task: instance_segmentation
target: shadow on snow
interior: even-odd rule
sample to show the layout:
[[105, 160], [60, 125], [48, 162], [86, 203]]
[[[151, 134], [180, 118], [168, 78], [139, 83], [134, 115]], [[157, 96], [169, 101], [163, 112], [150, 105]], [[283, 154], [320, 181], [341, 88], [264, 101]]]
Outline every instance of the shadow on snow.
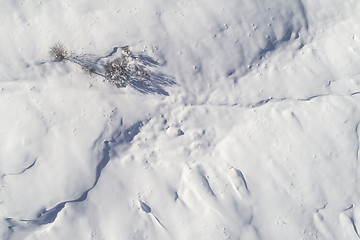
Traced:
[[[155, 94], [164, 95], [168, 96], [169, 94], [165, 89], [166, 87], [171, 86], [176, 84], [174, 78], [158, 70], [159, 67], [161, 66], [159, 62], [153, 58], [144, 54], [132, 54], [131, 58], [139, 65], [144, 68], [145, 74], [140, 76], [131, 74], [130, 73], [126, 81], [127, 85], [144, 94]], [[66, 59], [82, 67], [85, 71], [89, 70], [91, 73], [107, 79], [106, 74], [106, 65], [110, 63], [116, 56], [120, 57], [120, 53], [123, 49], [128, 47], [116, 47], [107, 55], [99, 57], [92, 54], [72, 55]], [[119, 88], [122, 86], [114, 84]]]

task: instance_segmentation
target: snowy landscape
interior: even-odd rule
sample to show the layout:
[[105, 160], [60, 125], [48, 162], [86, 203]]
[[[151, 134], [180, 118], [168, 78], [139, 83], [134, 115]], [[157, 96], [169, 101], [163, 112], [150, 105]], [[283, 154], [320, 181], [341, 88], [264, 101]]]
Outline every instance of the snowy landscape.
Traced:
[[[70, 0], [58, 1], [2, 0], [0, 12], [0, 240], [55, 240], [170, 239], [202, 239], [279, 240], [298, 239], [351, 240], [360, 239], [360, 4], [357, 0], [121, 0]], [[56, 55], [53, 49], [63, 51]]]

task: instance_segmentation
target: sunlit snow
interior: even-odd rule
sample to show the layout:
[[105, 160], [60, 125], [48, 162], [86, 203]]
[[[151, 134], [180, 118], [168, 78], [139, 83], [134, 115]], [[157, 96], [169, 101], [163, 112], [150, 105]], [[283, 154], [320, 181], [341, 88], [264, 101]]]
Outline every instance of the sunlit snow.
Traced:
[[[284, 239], [360, 239], [360, 150], [360, 2], [353, 0], [180, 0], [98, 1], [76, 0], [52, 1], [3, 0], [0, 9], [0, 239], [8, 240], [57, 239], [232, 239], [250, 240]], [[120, 56], [120, 52], [128, 47], [133, 55], [126, 87], [117, 86], [106, 80], [106, 65]], [[66, 61], [52, 61], [49, 48], [60, 41], [70, 54]], [[94, 68], [91, 75], [83, 70], [90, 65]]]

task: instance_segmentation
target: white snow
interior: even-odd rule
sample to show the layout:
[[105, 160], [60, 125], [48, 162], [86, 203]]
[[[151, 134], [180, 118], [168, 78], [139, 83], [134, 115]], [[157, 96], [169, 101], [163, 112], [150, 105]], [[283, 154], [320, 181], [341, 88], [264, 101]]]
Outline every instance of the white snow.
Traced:
[[[271, 0], [251, 1], [247, 0], [123, 1], [108, 0], [94, 1], [78, 0], [50, 1], [8, 0], [1, 3], [0, 14], [0, 239], [203, 239], [360, 239], [359, 147], [360, 129], [360, 3], [355, 0]], [[119, 88], [103, 80], [104, 65], [118, 55], [121, 47], [129, 46], [139, 62], [144, 65], [150, 79], [134, 78], [126, 88]], [[60, 41], [71, 53], [69, 61], [55, 62], [50, 59], [49, 48]], [[98, 74], [88, 76], [80, 67], [87, 63], [94, 63]]]

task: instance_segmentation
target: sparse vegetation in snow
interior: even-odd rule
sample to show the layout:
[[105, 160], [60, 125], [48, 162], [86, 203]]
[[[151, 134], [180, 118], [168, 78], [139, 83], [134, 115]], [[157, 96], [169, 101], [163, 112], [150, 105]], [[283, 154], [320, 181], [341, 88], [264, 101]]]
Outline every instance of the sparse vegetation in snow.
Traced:
[[150, 80], [150, 75], [146, 70], [144, 65], [137, 58], [130, 49], [129, 46], [121, 47], [122, 51], [120, 56], [111, 61], [109, 60], [104, 66], [102, 62], [98, 62], [99, 58], [93, 61], [90, 61], [82, 56], [70, 56], [64, 45], [60, 43], [55, 43], [50, 49], [49, 54], [52, 60], [58, 62], [62, 61], [67, 60], [76, 64], [80, 65], [83, 71], [88, 75], [96, 74], [105, 78], [109, 82], [119, 87], [126, 87], [131, 80]]
[[62, 43], [59, 42], [50, 47], [49, 54], [52, 60], [60, 62], [65, 60], [69, 57], [69, 53], [68, 52]]
[[121, 57], [117, 58], [113, 61], [109, 62], [105, 65], [105, 76], [108, 81], [113, 84], [119, 87], [125, 87], [133, 77], [138, 78], [148, 78], [149, 76], [144, 67], [141, 63], [136, 60], [136, 58], [129, 48], [128, 46], [122, 48], [122, 52]]

